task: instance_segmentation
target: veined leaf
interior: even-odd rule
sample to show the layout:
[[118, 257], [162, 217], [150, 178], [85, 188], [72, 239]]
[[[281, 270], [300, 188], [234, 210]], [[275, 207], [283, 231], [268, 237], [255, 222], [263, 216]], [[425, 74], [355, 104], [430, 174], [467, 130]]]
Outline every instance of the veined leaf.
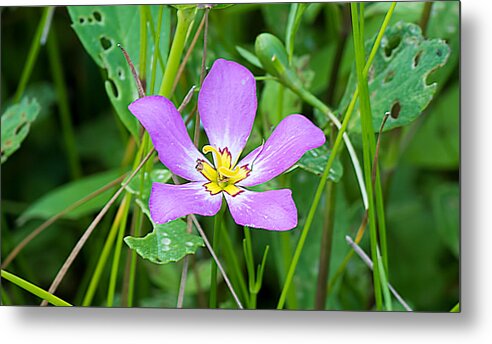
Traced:
[[[436, 83], [428, 85], [426, 80], [430, 73], [445, 64], [450, 52], [448, 45], [442, 39], [434, 39], [428, 40], [423, 37], [420, 27], [413, 24], [400, 22], [395, 25], [387, 28], [369, 72], [368, 81], [374, 131], [378, 131], [385, 113], [390, 111], [393, 115], [387, 119], [384, 131], [409, 124], [418, 117], [431, 101], [437, 87]], [[338, 113], [344, 113], [356, 88], [356, 79], [355, 68], [351, 73], [346, 91], [338, 109]], [[357, 104], [349, 128], [352, 131], [360, 132], [360, 116]], [[366, 42], [366, 52], [369, 53], [375, 38]]]
[[[109, 171], [89, 176], [79, 180], [61, 186], [51, 191], [36, 201], [25, 211], [21, 215], [17, 221], [20, 225], [31, 219], [37, 218], [42, 219], [47, 219], [62, 211], [71, 204], [83, 198], [89, 194], [97, 190], [120, 176], [122, 174], [118, 169]], [[103, 207], [112, 195], [112, 190], [109, 189], [73, 210], [64, 215], [64, 218], [77, 219], [83, 216], [91, 213]]]
[[20, 103], [10, 106], [2, 116], [1, 121], [1, 163], [3, 164], [7, 159], [11, 155], [18, 149], [19, 149], [22, 142], [26, 137], [29, 131], [30, 125], [36, 118], [40, 112], [41, 108], [35, 98], [31, 100], [25, 96]]
[[153, 231], [142, 238], [137, 238], [129, 236], [125, 237], [124, 241], [130, 248], [134, 250], [143, 258], [157, 264], [165, 264], [171, 262], [176, 262], [183, 258], [186, 254], [194, 254], [199, 247], [204, 245], [203, 240], [198, 236], [186, 232], [187, 226], [184, 221], [179, 219], [165, 224], [156, 224]]

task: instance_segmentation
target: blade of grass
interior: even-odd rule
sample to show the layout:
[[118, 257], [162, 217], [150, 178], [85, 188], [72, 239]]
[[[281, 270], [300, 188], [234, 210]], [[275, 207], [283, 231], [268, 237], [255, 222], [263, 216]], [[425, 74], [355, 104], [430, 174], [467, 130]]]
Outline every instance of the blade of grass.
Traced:
[[1, 277], [24, 289], [32, 294], [37, 296], [46, 301], [56, 306], [72, 306], [71, 304], [46, 291], [35, 285], [13, 274], [2, 269], [1, 272]]
[[44, 40], [49, 30], [51, 23], [52, 16], [54, 11], [54, 7], [45, 7], [43, 10], [42, 15], [33, 39], [31, 45], [26, 62], [24, 66], [16, 92], [13, 97], [14, 103], [18, 102], [24, 93], [26, 87], [32, 72], [35, 63], [39, 54], [40, 46], [44, 44]]
[[[363, 26], [364, 22], [363, 15], [364, 4], [351, 3], [351, 9], [355, 59], [358, 83], [362, 133], [364, 171], [369, 204], [368, 213], [370, 236], [371, 253], [373, 261], [377, 261], [377, 241], [376, 214], [374, 206], [374, 197], [373, 188], [371, 180], [372, 172], [372, 163], [373, 157], [370, 137], [374, 135], [372, 125], [372, 120], [367, 79], [364, 75], [365, 58], [364, 43], [364, 31]], [[382, 310], [382, 295], [379, 268], [377, 264], [373, 267], [373, 283], [375, 300], [377, 310]]]

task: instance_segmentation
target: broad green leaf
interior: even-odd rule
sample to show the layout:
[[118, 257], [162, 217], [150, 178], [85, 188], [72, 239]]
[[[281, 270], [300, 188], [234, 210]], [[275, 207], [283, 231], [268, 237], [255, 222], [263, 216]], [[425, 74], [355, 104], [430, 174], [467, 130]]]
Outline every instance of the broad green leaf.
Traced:
[[443, 184], [436, 187], [432, 194], [433, 210], [437, 230], [443, 241], [457, 258], [459, 257], [459, 232], [459, 217], [460, 211], [459, 206], [460, 195], [459, 186], [455, 184]]
[[[385, 113], [390, 112], [397, 118], [389, 117], [384, 127], [385, 131], [408, 124], [415, 120], [427, 106], [432, 99], [437, 87], [435, 83], [428, 85], [427, 78], [431, 72], [445, 64], [450, 52], [448, 45], [441, 39], [426, 40], [422, 35], [421, 30], [417, 25], [400, 22], [395, 25], [387, 28], [369, 72], [368, 82], [374, 130], [378, 131]], [[345, 94], [338, 109], [338, 113], [343, 113], [347, 107], [356, 86], [356, 76], [353, 68]], [[349, 127], [353, 131], [360, 131], [360, 117], [357, 105]], [[366, 41], [366, 53], [370, 52], [374, 38]]]
[[138, 65], [139, 19], [138, 6], [69, 6], [68, 11], [72, 21], [72, 26], [86, 50], [98, 65], [107, 71], [107, 79], [105, 83], [106, 91], [121, 120], [133, 135], [138, 139], [138, 121], [126, 107], [139, 96], [130, 69], [117, 45], [119, 43], [126, 49], [136, 66]]
[[[106, 91], [120, 119], [135, 138], [139, 137], [139, 125], [137, 120], [128, 110], [128, 105], [138, 97], [137, 88], [129, 67], [122, 53], [116, 44], [121, 44], [129, 54], [137, 70], [141, 62], [139, 57], [140, 43], [140, 14], [138, 6], [69, 6], [68, 10], [72, 21], [72, 26], [84, 47], [94, 60], [98, 66], [106, 70], [107, 76], [105, 83]], [[168, 49], [169, 37], [169, 25], [163, 25], [159, 47], [165, 64]], [[150, 60], [154, 47], [153, 43], [154, 39], [149, 30], [147, 37], [148, 44], [147, 55], [147, 75], [150, 75]], [[156, 85], [159, 85], [162, 75], [161, 63], [157, 63], [157, 72]], [[153, 23], [157, 28], [157, 8], [152, 5], [151, 10]], [[163, 23], [169, 22], [170, 10], [166, 6], [163, 12]]]
[[[119, 177], [122, 173], [118, 170], [113, 170], [89, 176], [79, 180], [61, 186], [51, 191], [36, 201], [25, 211], [21, 215], [17, 220], [20, 225], [31, 219], [37, 218], [40, 219], [47, 219], [55, 215], [74, 203]], [[83, 216], [87, 215], [103, 207], [115, 190], [109, 189], [73, 210], [64, 215], [64, 218], [73, 219], [78, 219]]]
[[187, 233], [187, 224], [183, 221], [179, 219], [165, 224], [157, 224], [152, 232], [141, 238], [137, 238], [129, 236], [125, 237], [124, 241], [130, 248], [134, 250], [143, 258], [157, 264], [165, 264], [171, 262], [176, 262], [183, 258], [186, 254], [194, 254], [199, 247], [204, 245], [203, 241], [199, 236]]
[[24, 97], [20, 103], [10, 106], [2, 116], [1, 121], [1, 163], [3, 164], [7, 159], [11, 155], [18, 149], [19, 149], [22, 142], [26, 137], [29, 131], [31, 123], [35, 120], [39, 113], [41, 108], [36, 99], [31, 99]]
[[[330, 155], [331, 151], [324, 145], [318, 148], [310, 150], [304, 154], [294, 167], [294, 168], [298, 167], [309, 172], [321, 177]], [[336, 158], [331, 169], [328, 176], [328, 179], [337, 182], [340, 180], [343, 174], [343, 168], [339, 160]]]

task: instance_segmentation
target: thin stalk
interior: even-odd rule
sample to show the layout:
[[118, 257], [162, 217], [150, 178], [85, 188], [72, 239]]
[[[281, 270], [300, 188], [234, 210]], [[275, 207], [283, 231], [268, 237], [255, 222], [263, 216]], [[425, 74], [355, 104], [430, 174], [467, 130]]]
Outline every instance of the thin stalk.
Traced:
[[[116, 282], [118, 274], [119, 266], [120, 261], [124, 235], [125, 233], [130, 203], [129, 201], [127, 202], [123, 201], [126, 207], [123, 211], [123, 215], [121, 220], [119, 224], [119, 229], [118, 234], [116, 240], [114, 255], [112, 265], [108, 290], [107, 303], [107, 307], [112, 307], [113, 305], [116, 286]], [[124, 197], [131, 198], [128, 194]]]
[[249, 293], [250, 291], [249, 299], [248, 308], [255, 309], [256, 305], [256, 295], [254, 292], [255, 279], [254, 262], [253, 256], [252, 245], [250, 230], [246, 227], [244, 227], [244, 235], [243, 248], [246, 266], [247, 267], [248, 277]]
[[157, 70], [157, 61], [159, 56], [160, 48], [159, 50], [160, 44], [159, 46], [160, 38], [160, 34], [162, 26], [162, 21], [164, 5], [160, 5], [159, 7], [158, 14], [158, 20], [157, 29], [154, 34], [154, 53], [152, 59], [151, 71], [150, 90], [150, 95], [154, 94], [155, 83]]
[[139, 74], [140, 80], [143, 80], [145, 85], [146, 76], [146, 72], [147, 50], [147, 18], [146, 14], [145, 5], [139, 5], [140, 21], [140, 36], [139, 67]]
[[[136, 271], [137, 261], [137, 254], [135, 250], [130, 250], [130, 267], [129, 276], [127, 287], [128, 287], [126, 299], [128, 307], [132, 307], [133, 303], [135, 284]], [[141, 233], [141, 229], [143, 221], [143, 215], [142, 211], [140, 207], [136, 206], [135, 209], [135, 220], [132, 224], [132, 232], [134, 236], [139, 237]], [[143, 153], [149, 149], [151, 145], [150, 138], [146, 131], [143, 138], [141, 148], [136, 157], [135, 164], [139, 160]], [[144, 173], [141, 174], [140, 179], [139, 190], [141, 195], [143, 193], [143, 189], [145, 173], [149, 171], [149, 164], [147, 163], [143, 166]]]
[[432, 1], [427, 1], [429, 2], [425, 2], [424, 5], [420, 21], [420, 23], [419, 23], [422, 30], [422, 33], [425, 37], [427, 29], [430, 17], [432, 7], [433, 3]]
[[2, 269], [1, 272], [1, 277], [24, 289], [25, 290], [56, 306], [72, 306], [71, 304], [46, 291], [35, 285], [21, 278]]
[[65, 149], [68, 160], [70, 172], [72, 179], [79, 179], [82, 175], [82, 171], [79, 154], [76, 147], [74, 130], [71, 117], [68, 98], [66, 90], [67, 88], [65, 81], [57, 38], [56, 34], [56, 30], [52, 30], [47, 42], [48, 55], [52, 74], [56, 92], [58, 103], [60, 119], [63, 137], [65, 145]]
[[[224, 213], [225, 209], [223, 205], [222, 208], [215, 216], [214, 221], [213, 239], [212, 248], [217, 255], [219, 252], [220, 235], [223, 218]], [[209, 300], [209, 308], [214, 309], [212, 308], [217, 308], [217, 265], [213, 260], [211, 263], [211, 280]]]
[[44, 43], [42, 41], [49, 29], [54, 9], [54, 7], [45, 7], [44, 9], [34, 37], [31, 44], [27, 59], [22, 72], [19, 84], [13, 98], [14, 103], [18, 102], [23, 95], [39, 53], [40, 47]]
[[234, 247], [226, 227], [223, 222], [221, 238], [222, 236], [223, 240], [221, 242], [225, 257], [229, 263], [230, 269], [228, 270], [232, 271], [231, 279], [234, 276], [236, 283], [234, 284], [239, 285], [239, 290], [245, 302], [245, 304], [249, 304], [249, 295], [245, 280], [243, 275], [241, 271], [242, 269], [235, 252]]
[[208, 16], [204, 15], [197, 29], [181, 63], [178, 69], [173, 85], [171, 93], [174, 93], [175, 90], [183, 72], [186, 66], [188, 60], [197, 42], [201, 32], [202, 31], [206, 21], [207, 17]]
[[118, 184], [124, 179], [125, 175], [123, 175], [90, 194], [70, 205], [66, 208], [43, 223], [33, 231], [15, 247], [7, 257], [2, 264], [1, 268], [5, 269], [12, 261], [22, 250], [25, 246], [52, 224], [62, 217], [66, 214], [82, 205]]
[[[117, 199], [133, 178], [143, 166], [146, 162], [152, 155], [154, 152], [153, 148], [147, 155], [140, 163], [138, 167], [133, 171], [126, 181], [106, 204], [101, 210], [91, 223], [77, 243], [64, 263], [57, 274], [48, 291], [51, 293], [54, 293], [66, 274], [71, 265], [90, 236], [98, 224], [107, 212], [111, 206]], [[42, 303], [42, 305], [46, 305], [46, 303]]]
[[127, 192], [123, 201], [120, 205], [104, 245], [99, 257], [98, 261], [82, 303], [82, 306], [90, 306], [96, 290], [99, 284], [99, 281], [108, 258], [111, 250], [113, 247], [114, 241], [120, 227], [120, 224], [126, 217], [131, 198]]
[[[202, 59], [200, 79], [200, 87], [202, 86], [205, 74], [207, 47], [208, 25], [208, 21], [210, 8], [206, 7], [204, 17], [205, 18], [204, 35], [203, 48]], [[196, 111], [195, 123], [194, 134], [194, 142], [195, 146], [198, 146], [200, 135], [200, 116], [199, 111]]]
[[378, 248], [377, 253], [377, 259], [378, 257], [377, 264], [379, 269], [381, 282], [382, 286], [383, 297], [386, 311], [392, 311], [392, 302], [388, 285], [388, 282], [381, 257], [381, 255]]
[[[372, 118], [369, 100], [368, 84], [363, 72], [365, 63], [364, 50], [363, 11], [364, 7], [362, 3], [358, 9], [357, 3], [352, 3], [351, 8], [355, 55], [356, 59], [356, 67], [358, 79], [359, 99], [361, 118], [362, 135], [365, 179], [369, 202], [368, 212], [372, 260], [377, 262], [377, 240], [376, 215], [374, 207], [374, 194], [371, 180], [372, 172], [372, 161], [371, 142], [370, 137], [374, 135], [372, 125]], [[373, 270], [373, 279], [375, 300], [377, 309], [382, 311], [382, 297], [379, 267], [375, 264]], [[359, 10], [361, 13], [359, 18]]]
[[336, 195], [334, 183], [331, 181], [327, 183], [325, 194], [326, 203], [325, 210], [325, 218], [322, 235], [320, 253], [318, 275], [317, 287], [315, 303], [315, 309], [321, 310], [325, 308], [327, 293], [327, 285], [329, 273], [330, 262], [332, 247], [334, 223], [335, 207], [335, 199]]
[[172, 93], [172, 89], [182, 55], [188, 32], [192, 25], [196, 12], [193, 8], [193, 10], [177, 10], [177, 25], [170, 51], [159, 94], [169, 98]]
[[[279, 269], [281, 273], [280, 280], [285, 280], [287, 275], [288, 268], [291, 262], [292, 258], [291, 236], [291, 232], [285, 232], [281, 233], [278, 233], [275, 237], [277, 241], [276, 243], [280, 246], [281, 263], [281, 267]], [[298, 304], [296, 294], [296, 287], [294, 283], [289, 289], [287, 293], [286, 300], [286, 304], [288, 309], [297, 309]]]
[[194, 215], [190, 215], [196, 228], [203, 240], [213, 259], [216, 263], [223, 277], [225, 282], [233, 297], [233, 298], [237, 305], [239, 309], [244, 309], [229, 279], [218, 258], [208, 240], [206, 235], [198, 221]]

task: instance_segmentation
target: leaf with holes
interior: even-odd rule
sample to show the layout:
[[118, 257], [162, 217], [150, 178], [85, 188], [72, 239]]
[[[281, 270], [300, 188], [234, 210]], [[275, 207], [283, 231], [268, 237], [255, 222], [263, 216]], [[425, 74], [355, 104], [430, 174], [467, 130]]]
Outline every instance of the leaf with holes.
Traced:
[[[139, 65], [140, 33], [140, 16], [137, 6], [69, 6], [68, 10], [72, 21], [72, 26], [84, 47], [98, 65], [107, 71], [107, 78], [105, 85], [106, 91], [120, 119], [135, 138], [139, 138], [139, 125], [137, 120], [129, 111], [127, 106], [138, 97], [138, 92], [130, 69], [121, 51], [117, 46], [118, 42], [125, 48], [137, 69]], [[167, 56], [167, 48], [169, 40], [169, 30], [165, 24], [160, 41], [160, 49], [162, 56]], [[149, 33], [147, 55], [151, 56], [153, 49], [153, 38]], [[162, 78], [163, 62], [158, 64], [157, 82]], [[151, 10], [154, 26], [157, 22], [156, 7], [152, 6]], [[163, 17], [163, 22], [169, 19], [169, 9], [165, 7]], [[148, 71], [151, 63], [147, 63]]]
[[30, 129], [30, 125], [36, 118], [40, 112], [41, 108], [36, 99], [31, 99], [24, 97], [20, 103], [13, 105], [6, 110], [1, 119], [1, 163], [3, 164], [7, 159], [11, 155], [18, 149], [19, 149], [22, 142], [26, 137]]
[[[436, 83], [428, 85], [426, 80], [430, 73], [445, 64], [450, 52], [448, 45], [442, 39], [434, 39], [428, 40], [423, 37], [420, 27], [413, 24], [400, 22], [386, 29], [368, 76], [369, 90], [374, 131], [379, 131], [382, 120], [386, 112], [391, 112], [392, 116], [387, 119], [384, 131], [409, 124], [417, 118], [428, 105], [432, 99], [437, 87]], [[356, 88], [356, 74], [353, 67], [346, 90], [338, 109], [338, 113], [344, 113]], [[358, 104], [349, 126], [349, 130], [360, 132]], [[365, 42], [366, 53], [369, 53], [375, 38]]]
[[[321, 177], [330, 155], [331, 151], [325, 146], [320, 147], [315, 149], [310, 150], [304, 154], [301, 158], [293, 168], [293, 169], [298, 167], [304, 170], [314, 174]], [[336, 158], [331, 169], [328, 176], [328, 179], [337, 182], [340, 180], [343, 174], [343, 168], [339, 160]]]
[[124, 241], [130, 248], [134, 250], [143, 258], [157, 264], [165, 264], [171, 262], [176, 262], [183, 258], [186, 254], [194, 254], [198, 248], [204, 246], [203, 240], [197, 235], [187, 233], [187, 224], [183, 221], [179, 219], [165, 224], [156, 224], [152, 232], [141, 238], [137, 238], [129, 236], [125, 237]]

